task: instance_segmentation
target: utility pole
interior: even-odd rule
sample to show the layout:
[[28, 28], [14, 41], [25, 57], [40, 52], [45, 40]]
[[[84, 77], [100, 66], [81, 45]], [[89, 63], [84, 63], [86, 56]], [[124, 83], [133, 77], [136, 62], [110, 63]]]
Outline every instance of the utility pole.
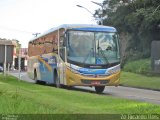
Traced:
[[6, 71], [7, 59], [7, 45], [5, 43], [5, 50], [4, 63], [4, 74], [6, 77]]
[[89, 12], [92, 16], [94, 16], [91, 11], [90, 12], [87, 8], [80, 5], [75, 5], [78, 7], [83, 8]]
[[35, 37], [39, 36], [37, 35], [41, 33], [33, 33], [32, 35], [34, 35]]
[[19, 80], [21, 80], [21, 44], [19, 44], [19, 49], [18, 62], [18, 70], [19, 76]]
[[95, 20], [99, 17], [95, 17], [93, 13], [85, 7], [80, 5], [76, 5], [76, 6], [84, 9], [92, 15], [92, 17], [96, 18], [95, 19]]
[[100, 13], [98, 13], [101, 17], [101, 25], [103, 25], [103, 15], [104, 5], [101, 3], [99, 3], [92, 1], [91, 2], [101, 7], [101, 8], [98, 12]]

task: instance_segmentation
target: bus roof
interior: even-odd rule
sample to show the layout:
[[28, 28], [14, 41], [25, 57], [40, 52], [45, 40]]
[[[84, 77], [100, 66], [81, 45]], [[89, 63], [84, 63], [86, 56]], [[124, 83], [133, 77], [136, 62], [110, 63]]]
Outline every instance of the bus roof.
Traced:
[[87, 24], [64, 24], [57, 27], [53, 28], [52, 28], [42, 34], [41, 34], [36, 37], [30, 40], [33, 41], [34, 40], [42, 37], [59, 29], [72, 30], [86, 31], [90, 31], [94, 32], [92, 31], [101, 32], [117, 32], [117, 31], [114, 27], [106, 26], [99, 25]]

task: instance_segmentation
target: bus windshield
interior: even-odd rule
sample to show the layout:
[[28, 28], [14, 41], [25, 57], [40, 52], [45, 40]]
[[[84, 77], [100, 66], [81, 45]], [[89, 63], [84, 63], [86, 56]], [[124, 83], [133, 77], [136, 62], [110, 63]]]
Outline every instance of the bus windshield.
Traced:
[[118, 38], [116, 33], [104, 32], [95, 32], [77, 31], [69, 31], [69, 35], [67, 45], [67, 56], [68, 60], [84, 64], [106, 64], [115, 63], [120, 61], [119, 42]]

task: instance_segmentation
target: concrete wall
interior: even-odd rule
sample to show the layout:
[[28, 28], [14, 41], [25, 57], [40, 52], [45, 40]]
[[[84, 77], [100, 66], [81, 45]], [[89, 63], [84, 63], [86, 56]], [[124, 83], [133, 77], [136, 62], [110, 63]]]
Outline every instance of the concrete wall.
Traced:
[[153, 41], [151, 47], [151, 65], [152, 71], [156, 73], [160, 73], [160, 41]]

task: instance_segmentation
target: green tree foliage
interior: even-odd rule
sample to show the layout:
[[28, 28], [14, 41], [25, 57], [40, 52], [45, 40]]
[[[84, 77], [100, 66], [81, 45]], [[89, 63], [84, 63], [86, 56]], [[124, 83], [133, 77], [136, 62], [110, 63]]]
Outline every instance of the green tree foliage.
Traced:
[[[151, 42], [154, 40], [160, 40], [160, 0], [123, 0], [123, 3], [122, 0], [104, 0], [103, 4], [105, 5], [106, 4], [109, 6], [108, 7], [104, 13], [107, 14], [108, 18], [104, 20], [104, 25], [108, 25], [115, 26], [118, 30], [120, 33], [120, 34], [125, 32], [126, 33], [128, 34], [129, 33], [131, 37], [129, 41], [128, 39], [129, 43], [127, 49], [130, 59], [133, 53], [130, 52], [135, 52], [139, 56], [135, 56], [135, 58], [144, 57], [142, 58], [149, 57], [150, 55]], [[109, 7], [112, 10], [108, 10]]]

